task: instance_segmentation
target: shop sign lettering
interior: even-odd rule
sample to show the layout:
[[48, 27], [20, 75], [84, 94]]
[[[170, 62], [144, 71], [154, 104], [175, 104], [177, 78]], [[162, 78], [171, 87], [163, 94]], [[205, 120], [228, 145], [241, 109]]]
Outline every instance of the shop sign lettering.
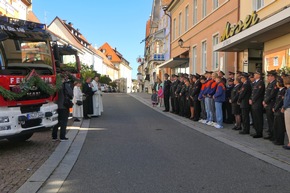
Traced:
[[253, 11], [252, 15], [247, 15], [243, 22], [241, 19], [237, 24], [232, 24], [228, 22], [227, 21], [226, 27], [222, 36], [221, 37], [221, 42], [237, 34], [253, 25], [257, 24], [259, 22], [259, 18], [256, 12], [257, 11]]

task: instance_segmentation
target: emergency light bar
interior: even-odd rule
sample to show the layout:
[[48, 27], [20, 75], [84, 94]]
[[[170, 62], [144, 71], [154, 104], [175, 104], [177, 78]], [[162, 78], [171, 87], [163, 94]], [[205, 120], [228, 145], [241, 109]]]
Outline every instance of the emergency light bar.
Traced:
[[25, 30], [46, 30], [46, 25], [44, 24], [28, 21], [23, 20], [9, 17], [1, 16], [0, 17], [0, 25], [4, 25], [7, 26], [7, 24], [13, 26], [13, 27], [22, 28]]

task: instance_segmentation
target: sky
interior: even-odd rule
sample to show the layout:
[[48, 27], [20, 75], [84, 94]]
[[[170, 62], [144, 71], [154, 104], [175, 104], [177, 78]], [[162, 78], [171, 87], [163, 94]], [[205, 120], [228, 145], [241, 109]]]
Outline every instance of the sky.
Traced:
[[117, 49], [130, 64], [133, 69], [132, 72], [132, 78], [136, 79], [138, 63], [136, 62], [136, 58], [144, 55], [144, 42], [140, 44], [140, 43], [145, 37], [146, 23], [151, 13], [153, 0], [93, 0], [83, 0], [79, 1], [65, 0], [51, 0], [47, 1], [41, 0], [32, 0], [33, 11], [41, 22], [49, 25], [53, 20], [57, 16], [65, 21], [73, 23], [74, 28], [79, 29], [85, 38], [94, 46], [100, 47], [107, 41], [112, 47]]

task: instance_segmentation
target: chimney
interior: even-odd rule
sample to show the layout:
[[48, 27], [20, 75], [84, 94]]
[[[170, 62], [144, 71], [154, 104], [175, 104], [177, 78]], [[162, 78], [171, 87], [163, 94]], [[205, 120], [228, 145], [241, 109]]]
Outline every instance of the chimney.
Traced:
[[71, 27], [73, 27], [73, 24], [70, 22], [67, 24]]
[[64, 23], [68, 22], [66, 21], [68, 20], [63, 20]]

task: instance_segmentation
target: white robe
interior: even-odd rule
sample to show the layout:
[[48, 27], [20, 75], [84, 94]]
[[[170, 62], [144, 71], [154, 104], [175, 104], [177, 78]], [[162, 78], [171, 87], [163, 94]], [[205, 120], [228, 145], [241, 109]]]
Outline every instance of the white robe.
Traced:
[[93, 115], [91, 116], [100, 116], [103, 111], [102, 94], [102, 93], [99, 89], [99, 83], [94, 80], [92, 82], [93, 87], [92, 88], [93, 92], [94, 90], [95, 92], [93, 96]]
[[80, 106], [76, 104], [77, 99], [78, 100], [83, 101], [82, 98], [83, 93], [82, 92], [80, 88], [81, 87], [75, 86], [74, 85], [73, 94], [73, 105], [74, 103], [73, 108], [73, 117], [80, 118], [84, 117], [83, 116], [83, 105], [80, 105]]

